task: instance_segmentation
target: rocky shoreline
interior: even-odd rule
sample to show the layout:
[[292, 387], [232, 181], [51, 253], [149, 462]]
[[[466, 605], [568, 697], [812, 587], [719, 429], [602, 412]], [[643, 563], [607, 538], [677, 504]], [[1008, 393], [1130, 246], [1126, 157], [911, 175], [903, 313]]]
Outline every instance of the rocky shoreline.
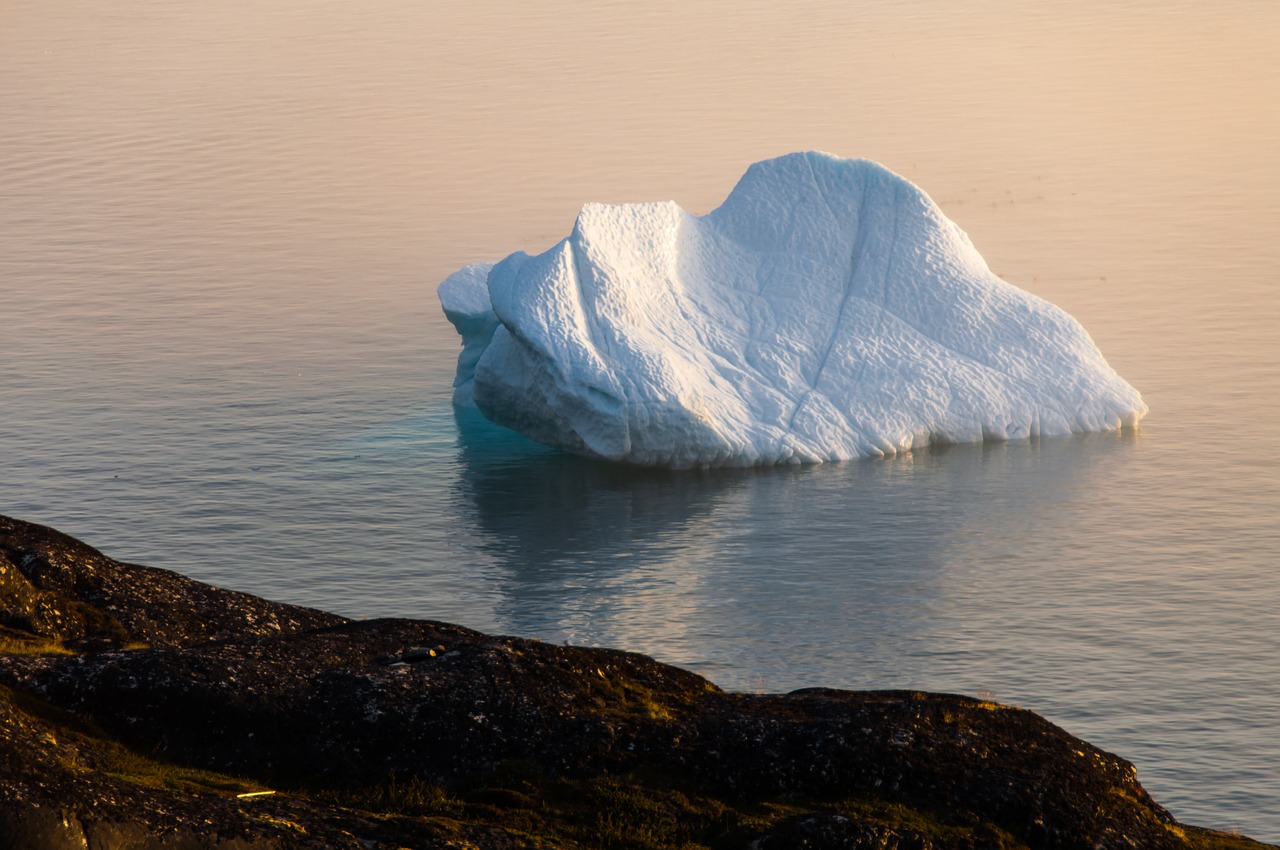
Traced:
[[492, 636], [445, 623], [391, 619], [358, 621], [205, 585], [165, 570], [121, 563], [53, 529], [0, 516], [0, 848], [19, 850], [241, 850], [245, 848], [630, 848], [814, 848], [1263, 848], [1247, 838], [1179, 824], [1145, 793], [1129, 763], [1073, 737], [1029, 711], [955, 695], [810, 689], [783, 695], [727, 694], [699, 676], [636, 654]]

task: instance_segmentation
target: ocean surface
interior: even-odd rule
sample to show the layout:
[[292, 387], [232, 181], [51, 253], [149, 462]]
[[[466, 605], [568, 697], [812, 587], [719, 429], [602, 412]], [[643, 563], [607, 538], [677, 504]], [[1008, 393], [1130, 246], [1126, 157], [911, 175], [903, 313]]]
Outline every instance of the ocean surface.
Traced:
[[[6, 2], [0, 5], [0, 513], [54, 525], [121, 559], [170, 568], [206, 581], [359, 617], [416, 616], [542, 639], [641, 650], [738, 690], [777, 691], [812, 685], [985, 693], [1030, 709], [1137, 764], [1140, 781], [1180, 819], [1280, 842], [1280, 53], [1280, 5], [1272, 0], [854, 2], [452, 3], [416, 0]], [[716, 206], [750, 162], [802, 148], [875, 159], [922, 186], [967, 232], [998, 274], [1072, 312], [1152, 408], [1137, 432], [933, 449], [904, 457], [805, 468], [672, 472], [618, 468], [567, 457], [455, 415], [448, 400], [458, 341], [440, 314], [434, 285], [462, 263], [545, 249], [567, 233], [583, 202], [673, 200], [699, 214]]]

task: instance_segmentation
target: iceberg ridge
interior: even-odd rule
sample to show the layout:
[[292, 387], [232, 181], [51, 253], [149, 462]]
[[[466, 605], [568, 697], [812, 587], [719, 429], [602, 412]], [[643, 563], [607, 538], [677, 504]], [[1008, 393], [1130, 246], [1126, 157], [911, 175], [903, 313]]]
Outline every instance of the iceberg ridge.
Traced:
[[994, 276], [965, 234], [915, 185], [873, 162], [801, 152], [753, 164], [721, 206], [704, 216], [691, 215], [672, 202], [584, 206], [569, 236], [537, 257], [517, 251], [499, 263], [468, 265], [439, 285], [444, 311], [464, 339], [455, 382], [455, 404], [476, 406], [489, 419], [543, 443], [595, 458], [674, 467], [816, 462], [893, 454], [932, 443], [1016, 439], [1133, 427], [1147, 410], [1138, 392], [1113, 371], [1081, 325], [1063, 310]]

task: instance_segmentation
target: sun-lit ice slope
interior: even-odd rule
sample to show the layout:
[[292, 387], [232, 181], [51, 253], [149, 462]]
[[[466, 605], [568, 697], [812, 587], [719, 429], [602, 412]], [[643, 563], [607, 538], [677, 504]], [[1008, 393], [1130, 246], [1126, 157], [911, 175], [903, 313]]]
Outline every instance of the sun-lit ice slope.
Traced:
[[1114, 372], [1080, 324], [1062, 310], [995, 277], [963, 232], [916, 186], [875, 163], [804, 152], [754, 164], [719, 208], [700, 218], [671, 203], [585, 206], [568, 238], [536, 257], [518, 251], [496, 265], [470, 265], [442, 282], [438, 295], [464, 342], [455, 383], [455, 403], [476, 405], [487, 418], [541, 442], [585, 455], [640, 464], [686, 466], [813, 462], [891, 454], [932, 443], [1013, 439], [1132, 427], [1147, 410], [1138, 392]]

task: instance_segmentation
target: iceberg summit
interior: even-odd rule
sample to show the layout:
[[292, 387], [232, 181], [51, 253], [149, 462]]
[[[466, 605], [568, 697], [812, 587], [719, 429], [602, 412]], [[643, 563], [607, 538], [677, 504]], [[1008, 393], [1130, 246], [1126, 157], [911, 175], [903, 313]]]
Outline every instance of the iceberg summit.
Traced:
[[584, 206], [570, 236], [536, 257], [518, 251], [496, 264], [470, 264], [438, 287], [442, 307], [463, 338], [453, 400], [533, 440], [586, 456], [636, 464], [679, 467], [818, 462], [895, 454], [930, 444], [1019, 439], [1133, 427], [1148, 410], [1139, 393], [1110, 367], [1083, 327], [1065, 311], [994, 276], [966, 235], [918, 187], [875, 163], [801, 152], [753, 164], [720, 207], [699, 217], [670, 202]]

